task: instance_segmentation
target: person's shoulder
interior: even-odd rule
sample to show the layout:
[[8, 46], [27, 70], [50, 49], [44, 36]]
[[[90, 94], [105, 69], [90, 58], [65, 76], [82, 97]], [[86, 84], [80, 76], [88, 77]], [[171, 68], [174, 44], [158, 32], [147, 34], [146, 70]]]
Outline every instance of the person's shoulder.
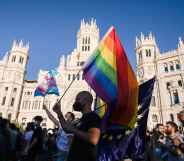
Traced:
[[35, 128], [34, 133], [37, 132], [42, 132], [42, 128], [39, 126]]
[[99, 115], [94, 112], [90, 112], [88, 115], [89, 118], [94, 119], [100, 120], [100, 119]]

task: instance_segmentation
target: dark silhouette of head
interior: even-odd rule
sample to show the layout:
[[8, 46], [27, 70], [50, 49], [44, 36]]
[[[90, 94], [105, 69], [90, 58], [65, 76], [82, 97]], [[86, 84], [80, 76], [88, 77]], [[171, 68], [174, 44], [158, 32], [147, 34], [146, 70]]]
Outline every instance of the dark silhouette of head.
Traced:
[[42, 116], [36, 116], [32, 119], [34, 120], [36, 124], [40, 125], [43, 120]]
[[86, 91], [82, 91], [78, 93], [76, 97], [75, 102], [73, 105], [74, 110], [77, 111], [83, 112], [85, 111], [89, 111], [91, 110], [91, 106], [93, 101], [93, 97], [90, 92]]

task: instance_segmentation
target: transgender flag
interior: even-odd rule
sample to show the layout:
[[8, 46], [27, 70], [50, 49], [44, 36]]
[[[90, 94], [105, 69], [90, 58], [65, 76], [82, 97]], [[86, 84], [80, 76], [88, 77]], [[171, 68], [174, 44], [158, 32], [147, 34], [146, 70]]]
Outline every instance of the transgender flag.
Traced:
[[135, 75], [132, 69], [120, 40], [117, 35], [114, 27], [113, 26], [99, 44], [98, 48], [94, 52], [85, 65], [83, 69], [83, 74], [84, 78], [90, 86], [102, 100], [106, 102], [108, 106], [108, 109], [104, 117], [105, 117], [106, 123], [118, 124], [120, 125], [127, 126], [132, 129], [136, 120], [138, 101], [138, 83]]
[[34, 94], [34, 96], [44, 96], [48, 94], [54, 94], [58, 96], [59, 96], [59, 93], [58, 88], [56, 82], [56, 78], [55, 78], [58, 73], [56, 70], [49, 70], [51, 71], [47, 72], [45, 76], [39, 80], [38, 79], [38, 84]]

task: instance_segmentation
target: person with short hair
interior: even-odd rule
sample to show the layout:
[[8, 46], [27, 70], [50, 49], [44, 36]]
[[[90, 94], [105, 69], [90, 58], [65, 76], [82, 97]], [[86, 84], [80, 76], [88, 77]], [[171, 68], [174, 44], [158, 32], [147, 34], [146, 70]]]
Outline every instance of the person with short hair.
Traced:
[[100, 137], [100, 118], [96, 113], [92, 111], [91, 106], [92, 106], [93, 98], [91, 94], [87, 91], [83, 91], [78, 93], [75, 99], [75, 103], [73, 104], [73, 108], [74, 110], [82, 113], [82, 117], [79, 122], [78, 121], [77, 127], [73, 127], [71, 124], [66, 123], [66, 122], [61, 111], [60, 105], [59, 103], [55, 104], [54, 108], [53, 109], [56, 113], [59, 119], [61, 125], [66, 132], [74, 134], [74, 137], [72, 143], [67, 160], [68, 161], [96, 161], [97, 157], [97, 147]]
[[43, 144], [42, 140], [43, 142], [42, 137], [42, 129], [40, 125], [41, 125], [41, 123], [43, 120], [42, 116], [36, 116], [33, 118], [35, 127], [34, 126], [34, 131], [32, 136], [31, 141], [29, 145], [28, 152], [28, 160], [33, 161], [38, 161], [41, 153], [42, 151], [42, 144]]
[[[59, 127], [57, 134], [56, 141], [56, 145], [58, 149], [58, 151], [56, 155], [53, 157], [56, 158], [55, 161], [62, 161], [66, 160], [66, 158], [68, 154], [72, 139], [73, 135], [70, 133], [66, 133], [60, 125], [59, 121], [53, 116], [46, 106], [47, 105], [43, 105], [43, 108], [46, 112], [51, 121], [58, 127]], [[65, 118], [66, 122], [71, 123], [74, 121], [75, 117], [75, 116], [72, 112], [68, 112], [65, 114]]]

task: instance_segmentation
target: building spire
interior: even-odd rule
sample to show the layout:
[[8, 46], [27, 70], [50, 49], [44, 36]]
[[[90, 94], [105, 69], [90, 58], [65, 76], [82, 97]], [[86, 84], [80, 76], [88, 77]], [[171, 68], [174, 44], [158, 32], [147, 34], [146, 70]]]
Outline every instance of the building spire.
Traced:
[[184, 49], [184, 43], [181, 37], [179, 37], [178, 48]]

